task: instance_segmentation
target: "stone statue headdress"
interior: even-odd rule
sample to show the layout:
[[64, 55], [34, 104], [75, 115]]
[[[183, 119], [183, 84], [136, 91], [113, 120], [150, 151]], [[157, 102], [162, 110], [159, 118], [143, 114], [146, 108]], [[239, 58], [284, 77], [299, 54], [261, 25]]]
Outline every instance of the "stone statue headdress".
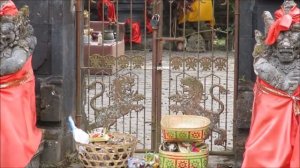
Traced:
[[25, 6], [18, 11], [18, 10], [13, 1], [9, 0], [0, 1], [0, 32], [1, 36], [0, 41], [0, 76], [11, 74], [21, 69], [27, 60], [32, 54], [36, 44], [36, 39], [33, 35], [33, 29], [29, 22], [29, 10], [28, 6]]

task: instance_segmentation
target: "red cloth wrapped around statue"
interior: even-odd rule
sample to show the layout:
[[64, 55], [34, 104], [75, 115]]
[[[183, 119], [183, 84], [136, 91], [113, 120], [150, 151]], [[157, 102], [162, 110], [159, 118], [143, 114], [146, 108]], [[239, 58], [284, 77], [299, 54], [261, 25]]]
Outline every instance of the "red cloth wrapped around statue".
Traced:
[[246, 150], [244, 154], [243, 168], [300, 168], [300, 115], [296, 115], [300, 113], [300, 85], [292, 96], [286, 93], [273, 87], [261, 79], [257, 79], [254, 91], [254, 100], [251, 125], [250, 130], [250, 134], [247, 140], [246, 147], [245, 145]]
[[138, 44], [140, 44], [142, 40], [141, 32], [140, 23], [138, 22], [130, 21], [132, 20], [128, 18], [125, 22], [127, 28], [128, 27], [130, 29], [130, 24], [132, 25], [131, 28], [132, 29], [131, 34], [132, 32], [131, 37], [133, 38], [130, 38], [130, 31], [131, 30], [127, 30], [125, 38], [125, 42], [132, 42]]
[[2, 8], [1, 6], [0, 12], [0, 16], [6, 15], [15, 16], [18, 12], [18, 10], [15, 5], [12, 1], [8, 1]]
[[2, 76], [0, 78], [0, 148], [0, 167], [7, 168], [11, 167], [15, 168], [19, 168], [24, 167], [29, 163], [33, 156], [36, 152], [39, 146], [41, 139], [42, 134], [40, 130], [36, 126], [36, 115], [35, 92], [35, 81], [31, 63], [31, 56], [25, 64], [22, 69], [17, 72], [13, 74]]
[[[98, 14], [99, 20], [102, 21], [103, 21], [103, 17], [105, 22], [106, 21], [115, 22], [116, 20], [115, 9], [115, 5], [109, 0], [99, 0], [97, 4]], [[104, 12], [103, 9], [103, 7], [104, 8]], [[103, 6], [104, 3], [104, 7]]]

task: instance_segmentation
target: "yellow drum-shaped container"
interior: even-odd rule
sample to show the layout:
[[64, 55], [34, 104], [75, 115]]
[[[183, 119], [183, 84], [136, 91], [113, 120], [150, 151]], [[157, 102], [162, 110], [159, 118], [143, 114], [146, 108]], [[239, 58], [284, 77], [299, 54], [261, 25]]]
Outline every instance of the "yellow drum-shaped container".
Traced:
[[202, 142], [209, 137], [209, 129], [211, 122], [207, 117], [198, 116], [194, 115], [166, 115], [168, 116], [163, 116], [161, 122], [161, 127], [163, 136], [163, 140], [166, 142]]

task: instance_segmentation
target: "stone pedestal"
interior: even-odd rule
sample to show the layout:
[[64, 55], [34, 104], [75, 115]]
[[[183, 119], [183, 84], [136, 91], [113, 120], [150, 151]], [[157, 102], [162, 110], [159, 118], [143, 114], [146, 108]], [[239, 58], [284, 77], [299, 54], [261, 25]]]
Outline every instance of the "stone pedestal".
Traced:
[[254, 94], [253, 96], [253, 83], [251, 82], [241, 82], [239, 83], [238, 92], [238, 96], [236, 104], [236, 109], [237, 115], [235, 125], [236, 125], [235, 129], [235, 142], [234, 146], [235, 160], [235, 167], [241, 167], [241, 164], [243, 159], [243, 155], [245, 148], [245, 144], [249, 131], [251, 121], [252, 107]]

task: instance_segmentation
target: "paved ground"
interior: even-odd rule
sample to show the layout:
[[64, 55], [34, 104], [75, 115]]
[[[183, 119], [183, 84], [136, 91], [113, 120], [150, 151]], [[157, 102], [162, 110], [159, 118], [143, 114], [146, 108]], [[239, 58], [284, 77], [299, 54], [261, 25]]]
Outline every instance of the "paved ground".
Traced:
[[[208, 167], [206, 168], [233, 168], [234, 166], [233, 160], [234, 160], [232, 156], [224, 156], [210, 155], [208, 159]], [[144, 154], [135, 154], [135, 158], [136, 157], [140, 158], [144, 156]]]
[[[218, 83], [225, 87], [230, 91], [225, 95], [219, 95], [220, 100], [226, 104], [225, 110], [220, 117], [220, 127], [227, 130], [227, 142], [226, 147], [212, 145], [213, 140], [219, 135], [213, 133], [211, 138], [206, 142], [210, 145], [210, 151], [217, 151], [232, 150], [233, 130], [233, 93], [234, 71], [234, 61], [232, 53], [220, 52], [195, 53], [179, 52], [175, 52], [163, 51], [162, 94], [162, 103], [161, 101], [163, 115], [173, 113], [169, 110], [169, 106], [174, 102], [170, 102], [169, 97], [182, 89], [179, 82], [182, 77], [188, 75], [198, 77], [203, 82], [208, 98], [203, 104], [206, 109], [216, 110], [220, 107], [216, 101], [212, 102], [208, 92], [209, 87], [214, 83]], [[134, 56], [143, 56], [145, 65], [140, 68], [142, 69], [134, 69], [134, 65], [130, 64], [128, 68], [124, 69], [113, 75], [109, 76], [90, 76], [85, 79], [90, 82], [97, 80], [103, 81], [106, 85], [105, 95], [101, 98], [97, 99], [97, 105], [105, 107], [114, 104], [109, 97], [112, 82], [117, 76], [128, 75], [134, 76], [136, 85], [132, 89], [133, 92], [138, 91], [138, 93], [145, 96], [145, 100], [138, 103], [141, 104], [146, 108], [138, 113], [133, 112], [119, 119], [114, 128], [118, 131], [128, 132], [137, 136], [140, 142], [137, 147], [140, 149], [150, 149], [151, 145], [151, 119], [152, 109], [151, 111], [152, 103], [152, 73], [151, 69], [152, 65], [152, 53], [148, 51], [132, 51], [130, 52], [126, 52], [127, 55]], [[204, 70], [198, 62], [196, 70], [189, 70], [182, 67], [178, 70], [171, 70], [170, 66], [170, 58], [177, 56], [182, 58], [193, 57], [197, 58], [208, 57], [218, 57], [227, 58], [228, 65], [224, 72], [216, 69]], [[87, 103], [95, 94], [100, 92], [101, 88], [100, 86], [95, 90], [91, 90], [87, 91]], [[86, 106], [85, 110], [91, 121], [93, 121], [94, 115], [93, 116], [94, 111], [88, 106]]]
[[[208, 167], [206, 168], [232, 168], [234, 167], [233, 158], [233, 157], [226, 156], [222, 156], [210, 155], [208, 160], [209, 164], [208, 162]], [[73, 164], [68, 167], [71, 168], [82, 168], [84, 167], [80, 164], [76, 163]], [[136, 154], [135, 158], [136, 157], [143, 157], [143, 154]]]

